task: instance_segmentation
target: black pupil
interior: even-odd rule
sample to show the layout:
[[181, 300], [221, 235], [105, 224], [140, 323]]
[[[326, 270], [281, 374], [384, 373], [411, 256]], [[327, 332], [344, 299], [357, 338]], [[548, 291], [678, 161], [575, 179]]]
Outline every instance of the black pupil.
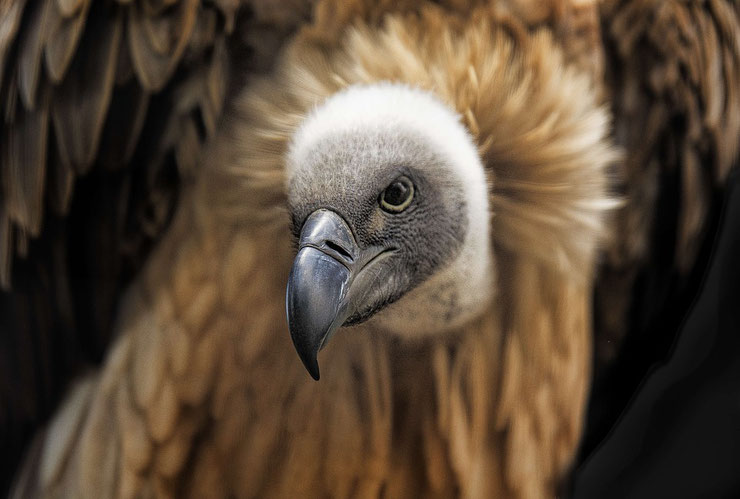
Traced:
[[410, 189], [410, 187], [407, 183], [400, 181], [396, 181], [387, 187], [384, 193], [384, 198], [385, 202], [392, 206], [398, 206], [404, 203], [408, 197]]

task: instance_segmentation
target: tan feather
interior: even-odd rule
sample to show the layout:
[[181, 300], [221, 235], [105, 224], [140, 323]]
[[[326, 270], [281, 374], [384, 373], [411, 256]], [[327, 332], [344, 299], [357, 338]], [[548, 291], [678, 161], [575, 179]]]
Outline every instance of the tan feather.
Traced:
[[222, 38], [217, 40], [214, 46], [212, 60], [210, 65], [204, 78], [204, 84], [205, 88], [202, 93], [203, 97], [200, 105], [201, 113], [208, 134], [211, 135], [215, 133], [218, 120], [222, 113], [224, 103], [226, 98], [227, 84], [229, 80], [229, 75], [228, 56], [225, 45], [225, 40]]
[[219, 28], [219, 13], [216, 9], [210, 8], [204, 8], [201, 4], [198, 9], [198, 13], [196, 17], [196, 22], [189, 43], [189, 51], [196, 53], [200, 53], [208, 49], [214, 45], [216, 37], [223, 34], [218, 32]]
[[[146, 411], [148, 417], [147, 422], [147, 426], [150, 437], [156, 444], [161, 444], [170, 438], [175, 429], [175, 424], [178, 422], [180, 407], [174, 382], [171, 378], [163, 377], [161, 390], [157, 396], [153, 399], [151, 404]], [[158, 349], [158, 353], [162, 354], [162, 349]]]
[[47, 144], [49, 124], [48, 90], [46, 96], [35, 111], [17, 117], [13, 127], [6, 128], [3, 135], [2, 146], [3, 159], [2, 180], [5, 207], [9, 218], [36, 237], [40, 232], [43, 213], [43, 195], [46, 176]]
[[118, 390], [117, 407], [116, 413], [119, 419], [119, 424], [123, 435], [121, 452], [126, 457], [122, 467], [137, 473], [145, 471], [150, 463], [154, 452], [153, 443], [147, 430], [145, 416], [136, 409], [129, 395], [130, 389], [124, 386]]
[[127, 37], [131, 57], [136, 74], [143, 87], [149, 91], [155, 92], [161, 90], [173, 72], [188, 43], [195, 24], [198, 0], [182, 0], [172, 14], [167, 14], [154, 7], [149, 7], [152, 2], [145, 2], [143, 8], [135, 4], [128, 9]]
[[50, 439], [41, 463], [39, 480], [43, 486], [48, 486], [58, 480], [64, 464], [73, 450], [84, 422], [94, 388], [94, 379], [89, 377], [80, 381], [74, 388], [67, 400], [64, 407], [48, 430], [50, 435], [58, 435], [61, 437]]
[[35, 107], [36, 94], [40, 79], [41, 61], [41, 54], [46, 42], [50, 20], [50, 12], [53, 0], [45, 0], [34, 3], [30, 23], [21, 34], [19, 42], [19, 71], [18, 78], [20, 95], [25, 106], [29, 110]]
[[70, 5], [61, 5], [65, 2], [51, 3], [49, 10], [50, 19], [45, 47], [45, 62], [49, 77], [53, 83], [58, 84], [62, 80], [71, 61], [80, 38], [82, 34], [91, 0], [77, 3], [69, 14], [65, 14], [64, 7], [69, 9]]
[[175, 158], [180, 174], [185, 178], [191, 178], [196, 170], [201, 151], [201, 144], [196, 125], [192, 118], [186, 118], [181, 121], [178, 133], [180, 139], [175, 150]]
[[81, 9], [86, 8], [85, 4], [90, 2], [87, 0], [57, 0], [58, 9], [59, 9], [63, 17], [69, 17], [77, 13]]
[[215, 0], [215, 3], [218, 7], [225, 21], [224, 24], [224, 29], [226, 33], [230, 34], [234, 31], [236, 15], [237, 11], [244, 2], [241, 0]]
[[12, 123], [17, 112], [18, 93], [17, 88], [18, 90], [17, 73], [16, 68], [12, 68], [11, 73], [3, 94], [0, 97], [4, 105], [3, 116], [5, 126]]
[[0, 3], [0, 82], [4, 82], [4, 77], [8, 52], [14, 40], [20, 25], [21, 18], [25, 5], [25, 0], [16, 0], [14, 1]]

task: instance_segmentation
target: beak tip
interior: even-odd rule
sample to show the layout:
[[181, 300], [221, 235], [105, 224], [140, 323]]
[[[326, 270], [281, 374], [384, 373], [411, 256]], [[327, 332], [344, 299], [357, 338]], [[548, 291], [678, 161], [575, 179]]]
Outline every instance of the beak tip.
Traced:
[[310, 375], [315, 381], [319, 381], [320, 375], [319, 367], [316, 355], [309, 355], [311, 356], [302, 357], [303, 363], [306, 369]]
[[302, 333], [297, 335], [292, 327], [290, 329], [294, 347], [305, 368], [314, 380], [318, 381], [320, 377], [319, 366], [317, 358], [319, 349], [313, 344], [305, 341], [306, 335]]

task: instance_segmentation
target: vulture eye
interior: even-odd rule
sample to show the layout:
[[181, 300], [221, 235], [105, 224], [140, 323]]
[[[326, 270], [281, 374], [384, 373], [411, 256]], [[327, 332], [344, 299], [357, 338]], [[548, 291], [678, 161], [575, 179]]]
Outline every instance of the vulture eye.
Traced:
[[412, 201], [414, 194], [414, 186], [410, 179], [405, 176], [401, 176], [393, 181], [380, 195], [380, 204], [383, 210], [392, 213], [399, 213], [406, 209]]

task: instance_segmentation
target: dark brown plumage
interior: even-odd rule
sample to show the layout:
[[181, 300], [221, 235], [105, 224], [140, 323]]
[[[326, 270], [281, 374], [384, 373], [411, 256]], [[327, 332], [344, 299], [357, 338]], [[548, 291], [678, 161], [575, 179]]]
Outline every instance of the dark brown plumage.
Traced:
[[[0, 284], [3, 290], [0, 305], [0, 404], [5, 408], [0, 416], [0, 441], [3, 445], [1, 489], [6, 489], [24, 443], [55, 406], [71, 377], [85, 366], [99, 362], [108, 344], [115, 305], [124, 286], [142, 265], [151, 247], [165, 229], [177, 198], [178, 178], [191, 175], [203, 142], [216, 129], [230, 81], [241, 79], [241, 74], [263, 70], [274, 57], [275, 44], [310, 12], [307, 7], [275, 9], [270, 2], [254, 2], [253, 9], [228, 0], [213, 2], [7, 0], [0, 2], [0, 165]], [[237, 18], [242, 29], [234, 33]]]
[[[737, 4], [722, 1], [700, 2], [612, 2], [602, 7], [604, 38], [609, 58], [607, 80], [610, 84], [615, 116], [615, 135], [627, 153], [624, 169], [624, 193], [629, 203], [615, 219], [617, 238], [606, 254], [605, 280], [619, 276], [628, 288], [635, 278], [634, 274], [651, 262], [662, 262], [684, 278], [690, 272], [706, 234], [707, 223], [711, 214], [716, 215], [718, 193], [737, 159], [740, 131], [739, 56], [737, 44], [740, 33]], [[628, 298], [626, 293], [604, 298], [619, 311], [612, 317], [605, 318], [604, 328], [613, 331], [617, 341], [624, 332], [615, 331], [627, 325], [619, 319], [628, 306], [619, 302]], [[673, 226], [657, 237], [655, 226]], [[658, 248], [659, 240], [668, 239], [667, 249]], [[659, 211], [660, 203], [671, 206]]]

